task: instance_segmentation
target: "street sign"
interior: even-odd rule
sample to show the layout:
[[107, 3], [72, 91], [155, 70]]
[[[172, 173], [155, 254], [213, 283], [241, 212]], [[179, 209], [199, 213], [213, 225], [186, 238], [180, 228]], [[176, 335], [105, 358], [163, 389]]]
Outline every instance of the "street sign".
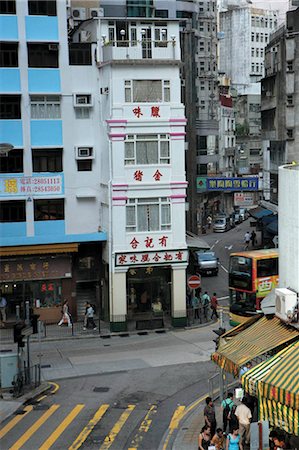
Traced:
[[188, 287], [191, 289], [196, 289], [200, 287], [201, 285], [201, 277], [197, 275], [193, 275], [188, 278]]
[[31, 326], [27, 326], [21, 330], [22, 337], [23, 336], [29, 336], [33, 334], [33, 328]]

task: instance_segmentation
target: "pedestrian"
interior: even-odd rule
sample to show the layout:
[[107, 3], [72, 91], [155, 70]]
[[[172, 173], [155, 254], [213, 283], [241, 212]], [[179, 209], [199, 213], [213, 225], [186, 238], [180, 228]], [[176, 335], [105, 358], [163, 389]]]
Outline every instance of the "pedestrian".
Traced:
[[192, 306], [194, 313], [194, 319], [199, 319], [199, 301], [198, 297], [197, 297], [194, 292], [194, 295], [192, 297], [192, 301], [191, 299], [192, 305]]
[[221, 406], [223, 413], [223, 430], [225, 434], [227, 430], [227, 425], [228, 425], [230, 420], [230, 416], [232, 409], [234, 405], [233, 398], [233, 393], [231, 392], [229, 392], [226, 399], [222, 401]]
[[212, 437], [211, 444], [214, 445], [216, 450], [224, 450], [225, 448], [225, 437], [222, 429], [217, 427], [216, 434]]
[[250, 240], [251, 238], [252, 247], [254, 247], [256, 243], [256, 234], [254, 230], [251, 232]]
[[1, 327], [4, 327], [4, 323], [5, 323], [7, 319], [6, 314], [7, 301], [5, 297], [2, 295], [2, 291], [0, 291], [0, 304], [1, 322]]
[[251, 361], [247, 361], [245, 366], [244, 366], [240, 369], [239, 378], [239, 382], [241, 386], [242, 384], [242, 377], [246, 372], [252, 368], [252, 364]]
[[70, 313], [69, 312], [68, 302], [66, 299], [63, 304], [62, 311], [62, 317], [58, 324], [60, 327], [63, 323], [67, 323], [70, 328], [72, 326], [72, 322]]
[[214, 292], [212, 297], [211, 298], [211, 306], [212, 312], [211, 319], [215, 316], [217, 320], [219, 318], [217, 310], [218, 306], [218, 302], [217, 297], [215, 292]]
[[235, 404], [232, 407], [229, 417], [229, 432], [232, 433], [233, 429], [239, 429], [239, 422], [237, 417], [235, 413], [237, 408]]
[[245, 245], [244, 250], [248, 250], [249, 249], [250, 239], [251, 235], [250, 235], [249, 231], [247, 231], [244, 236], [244, 241]]
[[211, 436], [214, 436], [216, 428], [216, 421], [215, 408], [211, 397], [207, 397], [205, 401], [206, 401], [206, 405], [204, 409], [204, 413], [205, 425], [207, 425], [209, 428], [210, 426]]
[[248, 445], [250, 440], [250, 424], [252, 416], [251, 412], [247, 405], [246, 404], [246, 400], [244, 397], [241, 404], [237, 406], [235, 413], [238, 419], [239, 423], [239, 430], [241, 438], [241, 444], [245, 443], [245, 445]]
[[86, 306], [86, 315], [85, 313], [86, 321], [86, 327], [83, 327], [83, 330], [86, 330], [86, 328], [93, 328], [93, 330], [95, 330], [97, 329], [96, 325], [94, 321], [94, 309], [90, 303], [87, 303]]
[[198, 438], [198, 450], [208, 450], [211, 442], [211, 430], [209, 426], [205, 424], [201, 431]]
[[243, 450], [243, 446], [241, 441], [241, 437], [239, 433], [239, 429], [238, 428], [234, 428], [231, 433], [227, 436], [226, 445], [226, 450]]
[[209, 214], [207, 218], [208, 229], [210, 229], [212, 224], [212, 218]]
[[202, 296], [202, 304], [203, 308], [204, 316], [207, 321], [208, 318], [208, 310], [210, 303], [210, 296], [209, 296], [207, 291], [205, 291], [205, 292]]

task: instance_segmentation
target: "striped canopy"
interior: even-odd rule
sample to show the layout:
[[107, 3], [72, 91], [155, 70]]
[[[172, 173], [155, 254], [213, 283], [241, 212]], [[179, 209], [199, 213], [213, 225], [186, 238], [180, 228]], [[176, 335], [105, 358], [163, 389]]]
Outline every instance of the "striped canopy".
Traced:
[[292, 327], [286, 325], [276, 317], [270, 319], [266, 317], [262, 318], [246, 329], [235, 336], [228, 342], [221, 339], [218, 350], [212, 356], [212, 360], [218, 364], [222, 368], [226, 371], [238, 376], [240, 369], [246, 362], [264, 354], [269, 351], [286, 343], [299, 338], [299, 331]]

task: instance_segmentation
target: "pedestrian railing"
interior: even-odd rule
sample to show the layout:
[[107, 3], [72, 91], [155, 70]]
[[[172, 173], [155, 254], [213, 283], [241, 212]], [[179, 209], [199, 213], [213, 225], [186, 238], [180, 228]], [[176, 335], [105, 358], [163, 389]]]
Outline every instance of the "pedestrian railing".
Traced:
[[25, 391], [36, 388], [40, 385], [41, 381], [41, 375], [40, 366], [41, 365], [37, 364], [29, 367], [24, 367], [24, 369], [19, 371], [17, 375], [15, 375], [12, 385], [13, 385], [13, 393], [12, 391], [14, 397], [18, 397], [24, 394]]

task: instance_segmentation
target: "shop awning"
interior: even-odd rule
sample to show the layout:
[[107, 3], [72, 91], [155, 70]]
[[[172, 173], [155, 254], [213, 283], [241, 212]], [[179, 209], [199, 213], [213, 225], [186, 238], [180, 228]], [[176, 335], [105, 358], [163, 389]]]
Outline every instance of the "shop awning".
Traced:
[[240, 369], [246, 362], [264, 354], [266, 352], [276, 348], [285, 343], [299, 338], [299, 331], [290, 326], [287, 326], [276, 317], [270, 318], [263, 317], [252, 325], [227, 342], [221, 339], [218, 350], [212, 356], [213, 361], [226, 371], [231, 373], [235, 376], [238, 376]]
[[299, 344], [299, 340], [294, 344], [290, 345], [269, 359], [256, 366], [242, 376], [242, 384], [245, 390], [251, 395], [257, 396], [259, 400], [260, 420], [268, 420], [272, 426], [276, 426], [283, 429], [289, 433], [299, 435]]
[[253, 209], [248, 210], [249, 214], [254, 218], [258, 220], [265, 216], [268, 216], [273, 214], [273, 211], [266, 209], [262, 207], [258, 207]]
[[278, 235], [278, 218], [276, 215], [276, 219], [274, 219], [271, 223], [266, 226], [266, 230], [270, 233], [274, 235]]
[[193, 249], [198, 250], [202, 249], [203, 250], [209, 250], [210, 248], [210, 246], [202, 239], [195, 235], [191, 234], [187, 234], [186, 237], [186, 242], [189, 249]]
[[40, 254], [63, 253], [69, 253], [78, 252], [78, 243], [71, 243], [69, 244], [57, 244], [39, 245], [23, 246], [1, 247], [0, 250], [0, 256], [3, 257], [8, 256], [29, 255]]

